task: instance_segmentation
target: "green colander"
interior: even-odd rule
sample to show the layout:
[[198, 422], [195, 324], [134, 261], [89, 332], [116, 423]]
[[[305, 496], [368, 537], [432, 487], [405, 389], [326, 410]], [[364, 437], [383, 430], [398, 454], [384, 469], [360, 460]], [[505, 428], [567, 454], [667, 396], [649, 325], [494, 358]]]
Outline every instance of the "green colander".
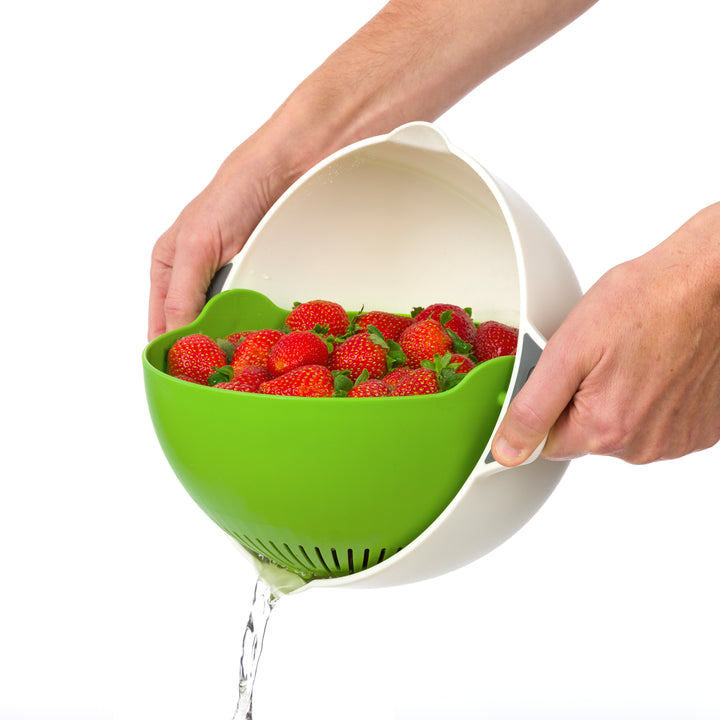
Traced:
[[364, 570], [395, 554], [421, 534], [449, 504], [477, 463], [497, 421], [512, 372], [513, 358], [497, 358], [478, 367], [457, 387], [439, 395], [404, 398], [289, 398], [220, 390], [177, 380], [164, 372], [168, 349], [179, 336], [197, 331], [217, 338], [238, 330], [282, 327], [287, 312], [256, 291], [236, 289], [215, 296], [192, 326], [164, 335], [150, 344], [144, 353], [145, 381], [152, 420], [167, 459], [188, 493], [210, 518], [248, 550], [308, 578], [338, 577]]

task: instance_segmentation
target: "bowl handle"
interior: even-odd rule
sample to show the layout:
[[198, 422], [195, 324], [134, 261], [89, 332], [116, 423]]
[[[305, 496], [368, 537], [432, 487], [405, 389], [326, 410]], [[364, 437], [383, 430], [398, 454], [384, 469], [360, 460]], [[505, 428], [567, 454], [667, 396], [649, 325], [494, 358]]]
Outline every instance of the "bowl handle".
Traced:
[[385, 136], [387, 141], [405, 145], [423, 150], [430, 150], [452, 154], [447, 137], [432, 123], [421, 121], [413, 121], [400, 126]]
[[[537, 364], [543, 349], [547, 341], [532, 325], [528, 325], [522, 332], [519, 354], [516, 363], [516, 368], [512, 385], [507, 394], [501, 417], [505, 412], [510, 403], [524, 385]], [[535, 461], [540, 455], [547, 440], [547, 434], [534, 451], [521, 465], [526, 465]], [[489, 449], [484, 461], [485, 465], [499, 470], [505, 467], [499, 464], [492, 455]]]
[[225, 283], [229, 275], [233, 268], [233, 263], [231, 261], [219, 268], [213, 277], [206, 293], [206, 302], [216, 295], [220, 293], [224, 288]]

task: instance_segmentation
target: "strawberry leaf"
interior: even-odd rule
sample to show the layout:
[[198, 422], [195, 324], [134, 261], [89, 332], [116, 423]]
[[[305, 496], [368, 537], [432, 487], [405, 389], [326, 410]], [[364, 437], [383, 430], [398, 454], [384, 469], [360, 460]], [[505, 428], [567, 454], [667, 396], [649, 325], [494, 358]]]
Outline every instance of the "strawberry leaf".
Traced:
[[358, 376], [353, 386], [354, 388], [360, 384], [369, 380], [369, 373], [367, 369], [368, 368], [364, 368]]
[[465, 342], [458, 336], [456, 332], [446, 326], [446, 324], [452, 317], [452, 312], [449, 310], [445, 310], [440, 316], [440, 321], [445, 331], [452, 341], [453, 352], [458, 354], [469, 355], [473, 350], [472, 344]]
[[413, 319], [414, 318], [421, 313], [424, 309], [425, 308], [421, 306], [413, 307], [410, 314], [410, 315]]
[[471, 344], [464, 341], [452, 330], [445, 328], [445, 329], [452, 341], [453, 352], [455, 353], [469, 356], [473, 351], [473, 347]]
[[456, 373], [460, 363], [451, 362], [451, 353], [447, 352], [442, 358], [439, 354], [435, 354], [432, 361], [428, 360], [422, 361], [421, 366], [434, 371], [438, 381], [440, 392], [444, 392], [454, 387], [464, 378], [464, 374]]
[[235, 351], [235, 345], [230, 341], [225, 338], [217, 338], [216, 341], [218, 345], [224, 353], [226, 357], [226, 360], [229, 364], [232, 360], [232, 358]]
[[386, 361], [387, 361], [387, 367], [388, 371], [405, 364], [407, 361], [407, 357], [398, 342], [393, 340], [388, 340], [387, 343], [388, 349]]
[[324, 341], [329, 353], [332, 353], [335, 347], [336, 341], [335, 337], [319, 335]]
[[373, 325], [369, 325], [367, 329], [370, 339], [376, 344], [384, 349], [389, 350], [389, 346], [387, 342], [381, 332], [377, 327]]
[[345, 397], [353, 387], [353, 382], [349, 375], [349, 370], [337, 370], [332, 372], [334, 384], [334, 390], [333, 397]]
[[445, 368], [441, 372], [438, 382], [442, 393], [454, 387], [462, 381], [464, 377], [464, 375], [449, 368]]
[[227, 382], [233, 379], [234, 375], [234, 369], [230, 364], [222, 367], [218, 368], [208, 377], [207, 381], [208, 385], [213, 386], [223, 382]]

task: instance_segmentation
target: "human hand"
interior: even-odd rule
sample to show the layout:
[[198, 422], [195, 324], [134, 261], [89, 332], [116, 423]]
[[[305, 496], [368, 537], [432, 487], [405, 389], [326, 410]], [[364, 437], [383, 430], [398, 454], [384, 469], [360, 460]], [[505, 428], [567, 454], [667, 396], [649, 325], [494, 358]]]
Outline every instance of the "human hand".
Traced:
[[209, 185], [184, 208], [174, 223], [156, 242], [151, 255], [151, 282], [147, 339], [151, 340], [164, 332], [180, 327], [194, 320], [205, 303], [207, 289], [216, 271], [238, 253], [257, 223], [288, 182], [270, 182], [276, 176], [269, 169], [264, 154], [256, 150], [258, 143], [252, 137], [229, 156]]
[[609, 271], [586, 293], [548, 342], [533, 373], [509, 407], [493, 442], [493, 456], [508, 467], [524, 462], [549, 432], [542, 456], [551, 459], [570, 459], [586, 454], [610, 455], [637, 464], [678, 457], [712, 446], [720, 439], [720, 202], [698, 213], [665, 241], [646, 254]]

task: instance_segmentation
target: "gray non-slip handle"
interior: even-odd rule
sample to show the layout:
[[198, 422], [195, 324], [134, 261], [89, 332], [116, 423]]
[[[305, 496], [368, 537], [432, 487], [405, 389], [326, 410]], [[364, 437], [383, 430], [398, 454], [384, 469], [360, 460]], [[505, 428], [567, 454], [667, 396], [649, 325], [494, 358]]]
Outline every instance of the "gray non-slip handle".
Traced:
[[216, 295], [220, 293], [227, 278], [233, 267], [232, 262], [229, 262], [218, 270], [211, 281], [206, 293], [206, 302]]

